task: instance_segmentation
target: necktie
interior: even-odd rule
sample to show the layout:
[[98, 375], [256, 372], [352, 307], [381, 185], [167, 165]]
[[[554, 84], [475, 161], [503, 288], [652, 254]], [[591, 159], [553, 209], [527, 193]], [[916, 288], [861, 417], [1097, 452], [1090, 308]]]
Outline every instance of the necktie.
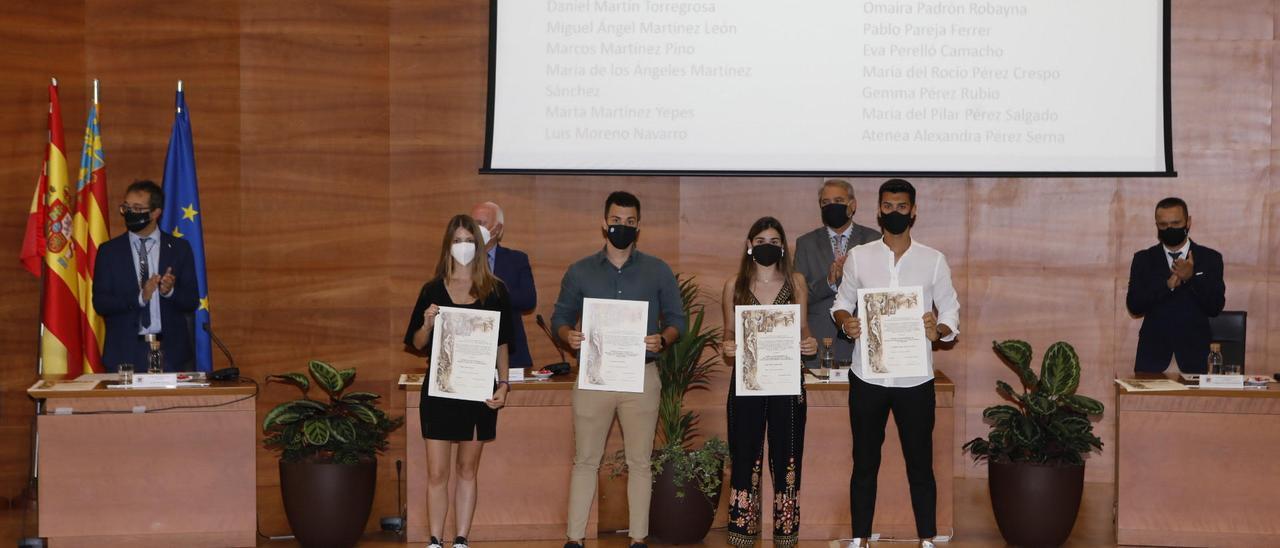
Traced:
[[846, 251], [846, 236], [843, 234], [836, 234], [831, 236], [831, 239], [833, 254], [836, 258], [842, 257]]
[[[142, 289], [145, 285], [150, 276], [147, 248], [148, 239], [140, 239], [137, 245], [138, 261], [139, 283], [139, 288]], [[150, 307], [146, 306], [140, 312], [140, 325], [145, 328], [150, 326]]]
[[1167, 252], [1167, 253], [1173, 262], [1179, 259], [1182, 253], [1183, 252]]

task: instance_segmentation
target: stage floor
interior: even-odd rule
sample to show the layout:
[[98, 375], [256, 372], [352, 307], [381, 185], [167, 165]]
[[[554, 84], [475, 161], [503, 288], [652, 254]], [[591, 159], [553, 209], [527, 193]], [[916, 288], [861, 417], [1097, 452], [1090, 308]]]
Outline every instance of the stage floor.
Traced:
[[[986, 479], [957, 479], [955, 497], [956, 539], [940, 546], [960, 548], [1004, 546], [990, 510]], [[1112, 484], [1090, 483], [1085, 486], [1084, 500], [1077, 523], [1067, 547], [1100, 547], [1115, 546], [1114, 517], [1113, 510], [1114, 488]], [[26, 535], [34, 535], [36, 530], [34, 512], [29, 512], [24, 526], [22, 509], [4, 509], [0, 505], [0, 529], [6, 542], [11, 542]], [[484, 542], [474, 544], [478, 548], [561, 548], [562, 541], [530, 541], [526, 542]], [[404, 542], [393, 536], [380, 534], [368, 534], [361, 543], [360, 547], [389, 548], [405, 546]], [[606, 534], [602, 532], [598, 542], [589, 542], [588, 547], [624, 548], [628, 545], [626, 535]], [[725, 531], [713, 530], [702, 545], [707, 546], [725, 546]], [[299, 545], [294, 541], [269, 541], [261, 539], [258, 546], [277, 548], [293, 548]], [[822, 541], [802, 541], [798, 546], [806, 548], [827, 548], [831, 543]], [[872, 544], [888, 547], [902, 547], [911, 545], [894, 541]], [[654, 541], [650, 546], [666, 546]]]

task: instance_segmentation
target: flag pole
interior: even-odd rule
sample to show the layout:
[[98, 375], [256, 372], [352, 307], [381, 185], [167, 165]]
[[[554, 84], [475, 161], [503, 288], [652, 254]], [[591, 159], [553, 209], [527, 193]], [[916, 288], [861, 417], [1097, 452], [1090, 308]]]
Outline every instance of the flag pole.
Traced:
[[98, 106], [99, 100], [99, 80], [95, 78], [93, 81], [93, 104], [95, 107]]
[[[183, 90], [183, 79], [182, 81], [181, 79], [177, 81], [177, 92], [182, 94]], [[179, 114], [183, 111], [179, 105], [176, 109], [178, 114]]]

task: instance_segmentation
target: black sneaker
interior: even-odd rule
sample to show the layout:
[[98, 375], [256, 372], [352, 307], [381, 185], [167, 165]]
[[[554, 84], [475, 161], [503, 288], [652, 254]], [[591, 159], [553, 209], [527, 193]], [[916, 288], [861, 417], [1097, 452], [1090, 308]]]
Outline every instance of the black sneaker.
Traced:
[[444, 548], [440, 542], [436, 537], [432, 536], [426, 548]]
[[629, 548], [647, 548], [647, 544], [643, 542], [634, 542], [630, 543]]
[[569, 541], [564, 544], [563, 548], [584, 548], [582, 543], [577, 542], [573, 541]]
[[460, 536], [456, 536], [453, 542], [452, 548], [469, 548], [468, 543], [466, 537]]

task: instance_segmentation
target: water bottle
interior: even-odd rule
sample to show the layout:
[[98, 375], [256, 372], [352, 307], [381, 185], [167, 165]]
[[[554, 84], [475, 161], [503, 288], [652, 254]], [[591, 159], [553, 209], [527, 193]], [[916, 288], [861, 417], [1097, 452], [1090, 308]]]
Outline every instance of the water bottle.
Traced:
[[822, 338], [823, 348], [820, 354], [820, 368], [819, 377], [824, 378], [829, 378], [832, 371], [835, 365], [834, 358], [834, 354], [832, 346], [833, 338]]
[[1211, 343], [1207, 360], [1208, 364], [1208, 372], [1215, 375], [1224, 373], [1223, 366], [1224, 362], [1220, 347], [1220, 343]]
[[164, 368], [163, 363], [163, 353], [161, 347], [161, 341], [153, 334], [149, 334], [144, 337], [150, 347], [148, 355], [148, 365], [147, 372], [151, 374], [163, 373]]

